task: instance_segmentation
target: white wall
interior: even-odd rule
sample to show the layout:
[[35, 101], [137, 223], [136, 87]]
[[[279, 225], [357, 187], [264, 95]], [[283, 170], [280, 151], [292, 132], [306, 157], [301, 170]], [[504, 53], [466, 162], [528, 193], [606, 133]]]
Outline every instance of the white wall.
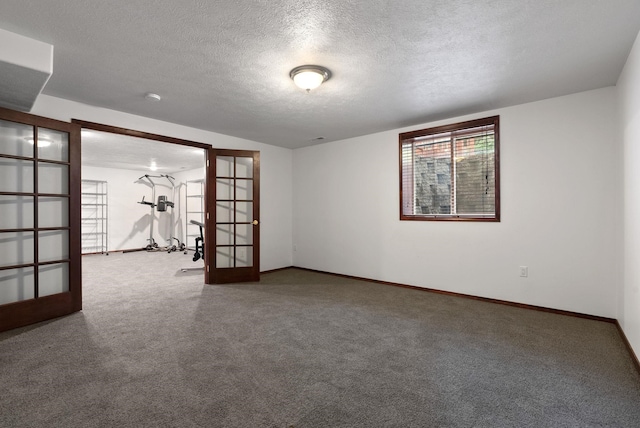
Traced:
[[[615, 88], [611, 87], [553, 99], [300, 149], [294, 150], [294, 265], [326, 271], [615, 318], [618, 286], [621, 282], [621, 173], [620, 146], [616, 137]], [[398, 133], [487, 116], [501, 115], [501, 223], [399, 221]], [[529, 278], [519, 278], [519, 268], [523, 265], [529, 266]]]
[[624, 153], [624, 279], [620, 304], [620, 312], [619, 321], [626, 335], [636, 354], [640, 356], [640, 35], [634, 45], [617, 85], [619, 99], [620, 121]]
[[41, 95], [30, 113], [65, 121], [77, 119], [137, 130], [209, 144], [217, 148], [260, 150], [261, 206], [261, 270], [269, 270], [292, 265], [292, 232], [291, 228], [292, 214], [292, 150], [206, 131], [111, 110], [99, 108], [50, 96]]

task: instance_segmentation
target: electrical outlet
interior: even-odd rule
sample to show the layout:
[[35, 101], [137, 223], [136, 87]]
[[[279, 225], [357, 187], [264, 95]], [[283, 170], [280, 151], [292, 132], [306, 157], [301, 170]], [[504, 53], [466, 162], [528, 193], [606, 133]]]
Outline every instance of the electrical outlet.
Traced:
[[520, 277], [528, 277], [528, 267], [526, 266], [521, 266], [519, 267]]

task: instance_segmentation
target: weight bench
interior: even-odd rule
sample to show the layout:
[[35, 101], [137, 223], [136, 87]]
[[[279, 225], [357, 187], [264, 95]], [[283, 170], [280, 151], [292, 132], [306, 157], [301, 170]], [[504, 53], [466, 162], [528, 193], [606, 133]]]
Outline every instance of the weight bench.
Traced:
[[[193, 258], [193, 262], [197, 261], [204, 256], [204, 243], [203, 230], [204, 224], [200, 222], [194, 220], [190, 220], [190, 223], [199, 226], [199, 235], [195, 239], [195, 252]], [[196, 268], [182, 268], [181, 271], [186, 272], [190, 270], [200, 270], [205, 268], [203, 267]]]

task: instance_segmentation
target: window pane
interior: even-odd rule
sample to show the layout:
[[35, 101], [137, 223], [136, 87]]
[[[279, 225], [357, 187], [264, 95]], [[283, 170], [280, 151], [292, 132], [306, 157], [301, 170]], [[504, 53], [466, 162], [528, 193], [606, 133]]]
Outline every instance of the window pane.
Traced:
[[38, 208], [38, 226], [42, 228], [49, 227], [69, 227], [69, 202], [68, 198], [58, 197], [39, 197], [38, 200], [39, 205]]
[[415, 214], [451, 214], [451, 144], [450, 139], [416, 145], [414, 153]]
[[253, 222], [253, 211], [252, 213], [253, 206], [253, 202], [236, 202], [236, 213], [235, 211], [236, 218], [236, 222]]
[[34, 192], [33, 178], [34, 174], [33, 162], [29, 161], [4, 158], [0, 158], [0, 192], [19, 192], [30, 193]]
[[67, 162], [69, 161], [69, 137], [68, 133], [42, 128], [38, 128], [38, 139], [37, 143], [38, 149], [38, 155], [39, 159], [53, 160]]
[[253, 266], [253, 247], [236, 247], [236, 267], [249, 267]]
[[0, 229], [9, 229], [34, 228], [34, 212], [33, 197], [29, 196], [8, 196], [0, 195]]
[[401, 182], [402, 190], [402, 213], [405, 215], [414, 215], [414, 205], [415, 200], [414, 195], [414, 187], [413, 142], [403, 142], [401, 150], [402, 168], [402, 184]]
[[69, 291], [69, 268], [68, 263], [62, 263], [58, 264], [39, 266], [39, 275], [38, 280], [39, 296], [41, 297]]
[[216, 225], [216, 245], [234, 245], [233, 232], [234, 225]]
[[68, 166], [66, 165], [44, 163], [40, 162], [38, 165], [38, 193], [68, 194]]
[[253, 180], [238, 179], [236, 182], [236, 200], [253, 200]]
[[456, 206], [458, 214], [492, 214], [495, 210], [495, 167], [493, 135], [482, 135], [458, 140], [456, 145], [458, 149], [456, 157]]
[[234, 204], [233, 202], [221, 202], [217, 201], [216, 204], [216, 223], [227, 223], [232, 222], [233, 218], [234, 218], [233, 214]]
[[251, 224], [236, 224], [236, 234], [235, 236], [236, 240], [235, 245], [253, 245], [253, 230], [254, 226]]
[[233, 247], [216, 247], [216, 268], [229, 268], [233, 267]]
[[216, 199], [220, 200], [229, 199], [234, 199], [233, 190], [233, 180], [229, 179], [222, 179], [218, 178], [216, 181]]
[[26, 300], [34, 298], [34, 267], [25, 267], [27, 268], [11, 269], [0, 271], [0, 305]]
[[8, 121], [0, 120], [0, 154], [10, 155], [14, 156], [33, 157], [34, 150], [33, 137], [33, 127], [28, 125], [21, 124]]
[[234, 158], [225, 156], [217, 156], [216, 159], [216, 177], [233, 177]]
[[69, 234], [67, 230], [61, 230], [57, 231], [41, 231], [38, 235], [39, 239], [38, 244], [38, 262], [46, 262], [60, 260], [69, 258]]
[[236, 177], [241, 178], [253, 178], [253, 158], [247, 157], [236, 157]]
[[10, 266], [34, 263], [34, 232], [0, 232], [0, 254], [3, 254], [0, 258], [0, 266]]

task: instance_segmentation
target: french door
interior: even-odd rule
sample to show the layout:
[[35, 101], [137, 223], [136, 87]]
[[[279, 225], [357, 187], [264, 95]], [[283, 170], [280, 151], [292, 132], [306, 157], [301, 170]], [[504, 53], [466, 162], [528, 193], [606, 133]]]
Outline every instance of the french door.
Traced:
[[80, 126], [0, 108], [0, 331], [6, 330], [57, 317], [81, 310], [80, 185]]
[[259, 152], [255, 151], [212, 149], [208, 153], [207, 209], [208, 215], [205, 241], [207, 245], [205, 257], [207, 261], [206, 284], [221, 283], [258, 281], [260, 269], [260, 228], [259, 215], [260, 163]]

